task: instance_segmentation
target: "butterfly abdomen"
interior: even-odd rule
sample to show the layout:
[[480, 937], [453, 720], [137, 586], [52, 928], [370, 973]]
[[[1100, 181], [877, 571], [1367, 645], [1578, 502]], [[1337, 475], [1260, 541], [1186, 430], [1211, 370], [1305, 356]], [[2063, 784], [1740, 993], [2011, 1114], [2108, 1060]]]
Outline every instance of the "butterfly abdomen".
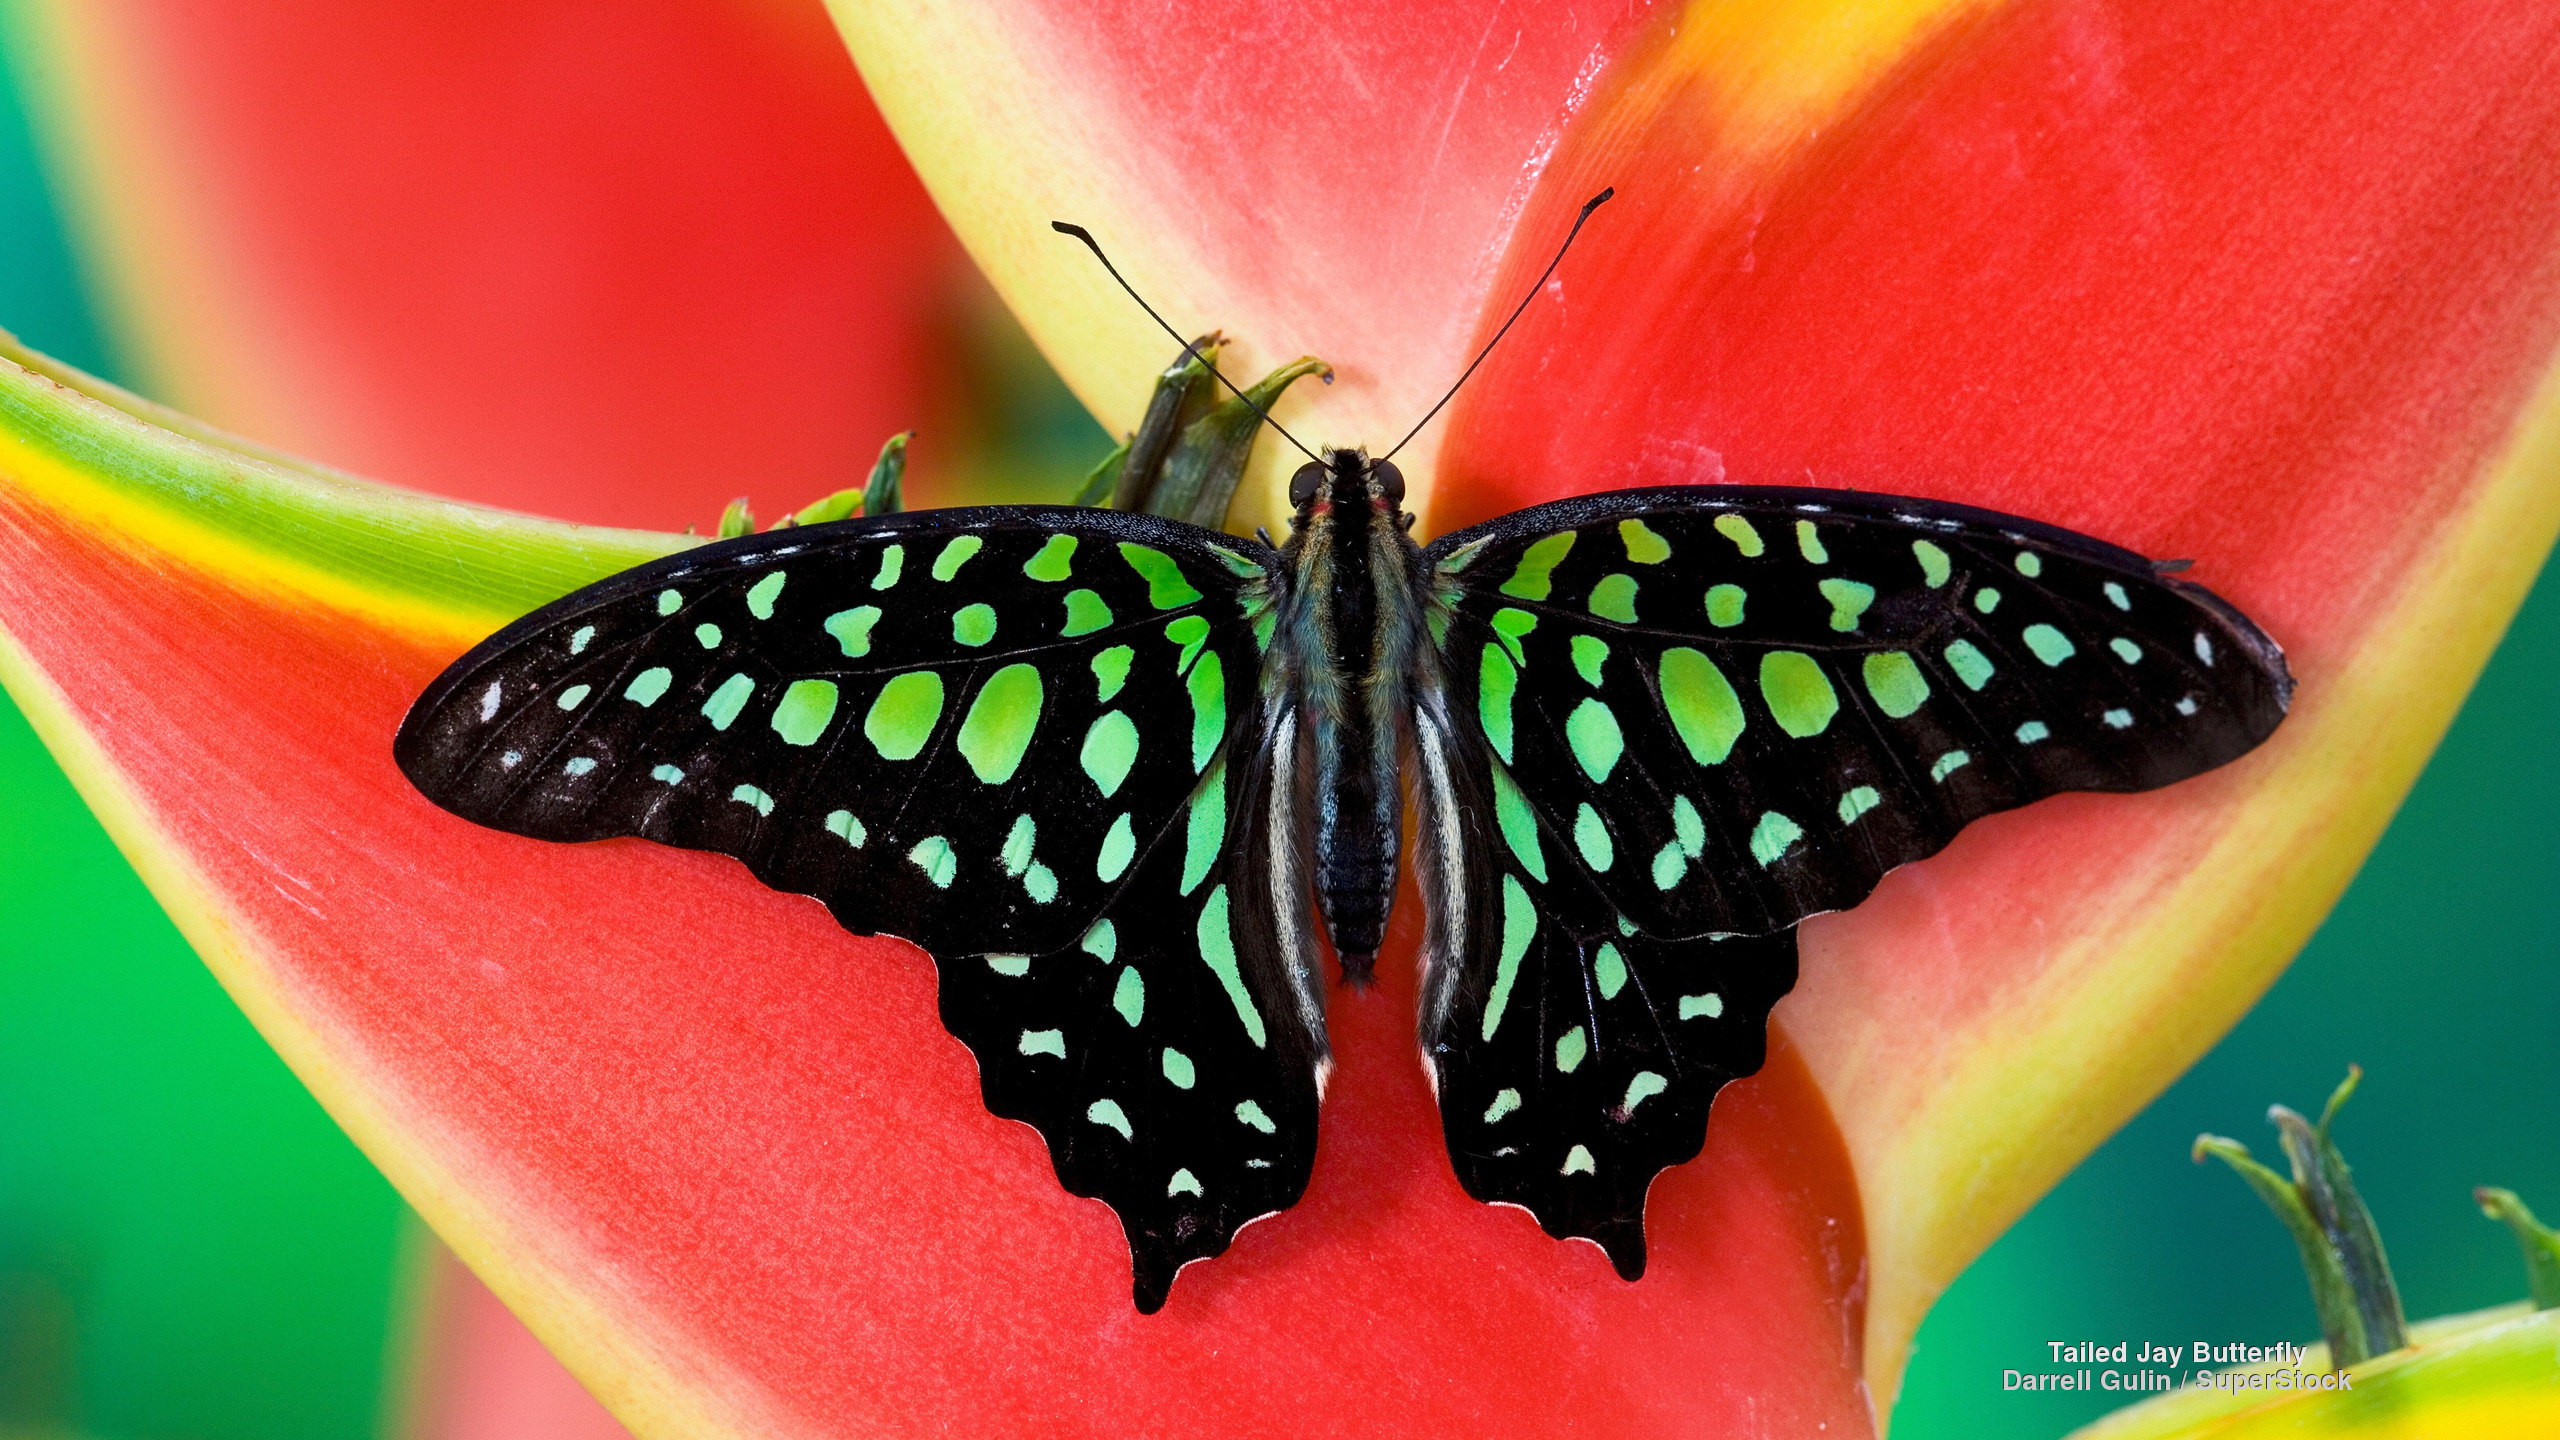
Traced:
[[1414, 547], [1389, 510], [1371, 495], [1359, 461], [1336, 470], [1326, 501], [1305, 513], [1289, 547], [1298, 572], [1303, 619], [1299, 694], [1313, 748], [1314, 887], [1346, 979], [1363, 984], [1370, 976], [1395, 892], [1402, 816], [1400, 761], [1412, 652]]

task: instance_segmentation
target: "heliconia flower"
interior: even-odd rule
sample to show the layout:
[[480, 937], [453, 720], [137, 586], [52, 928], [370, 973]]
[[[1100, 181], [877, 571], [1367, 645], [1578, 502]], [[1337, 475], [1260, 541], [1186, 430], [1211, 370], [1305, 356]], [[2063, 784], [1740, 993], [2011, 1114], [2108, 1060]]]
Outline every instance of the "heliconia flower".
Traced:
[[489, 12], [433, 4], [202, 6], [171, 0], [32, 0], [10, 17], [17, 72], [28, 78], [126, 362], [161, 400], [262, 442], [421, 489], [595, 523], [706, 528], [726, 500], [748, 491], [815, 495], [856, 481], [886, 434], [930, 421], [954, 303], [955, 249], [814, 7], [723, 7], [659, 0], [618, 5], [610, 26], [580, 4], [539, 0]]
[[250, 1016], [458, 1252], [637, 1432], [1855, 1433], [1878, 1422], [1927, 1301], [2033, 1197], [2230, 1024], [2316, 923], [2418, 768], [2560, 526], [2549, 366], [2560, 337], [2560, 174], [2534, 162], [2560, 135], [2551, 15], [2442, 15], [2351, 0], [2312, 16], [2236, 16], [2199, 4], [1483, 10], [1345, 6], [1118, 16], [1070, 3], [840, 6], [856, 60], [961, 236], [1097, 412], [1124, 426], [1172, 348], [1047, 221], [1084, 222], [1175, 324], [1228, 331], [1235, 364], [1322, 354], [1341, 383], [1294, 390], [1279, 418], [1315, 439], [1392, 444], [1491, 334], [1590, 192], [1619, 194], [1471, 389], [1406, 458], [1435, 530], [1548, 497], [1641, 483], [1802, 480], [1983, 503], [2179, 557], [2286, 643], [2303, 690], [2271, 745], [2216, 775], [2144, 797], [2072, 797], [1986, 822], [1848, 915], [1815, 921], [1763, 1075], [1724, 1094], [1703, 1155], [1654, 1187], [1643, 1281], [1457, 1189], [1412, 1050], [1409, 895], [1373, 991], [1336, 1002], [1337, 1071], [1308, 1197], [1182, 1278], [1163, 1314], [1134, 1315], [1115, 1221], [1058, 1189], [1037, 1136], [985, 1114], [968, 1057], [936, 1024], [931, 967], [908, 946], [854, 937], [719, 859], [630, 843], [550, 848], [471, 828], [423, 803], [390, 767], [386, 740], [411, 695], [468, 643], [548, 595], [679, 541], [506, 518], [343, 482], [147, 423], [171, 418], [0, 370], [0, 672]]

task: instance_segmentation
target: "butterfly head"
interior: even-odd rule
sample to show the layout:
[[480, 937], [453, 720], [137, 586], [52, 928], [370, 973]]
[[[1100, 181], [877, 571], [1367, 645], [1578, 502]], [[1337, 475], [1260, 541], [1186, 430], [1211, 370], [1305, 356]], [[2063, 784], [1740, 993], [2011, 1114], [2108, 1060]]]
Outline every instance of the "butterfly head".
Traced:
[[1302, 529], [1317, 514], [1332, 514], [1337, 507], [1363, 502], [1390, 521], [1401, 517], [1406, 485], [1400, 471], [1390, 461], [1370, 458], [1363, 448], [1327, 448], [1322, 460], [1302, 465], [1292, 476], [1289, 493], [1297, 525]]

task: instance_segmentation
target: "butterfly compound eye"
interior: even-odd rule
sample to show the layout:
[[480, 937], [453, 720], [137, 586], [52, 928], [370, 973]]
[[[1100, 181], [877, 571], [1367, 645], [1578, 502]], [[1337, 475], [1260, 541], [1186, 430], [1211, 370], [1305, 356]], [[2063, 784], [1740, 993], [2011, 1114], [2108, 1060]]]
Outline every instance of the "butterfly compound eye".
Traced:
[[1300, 467], [1294, 472], [1289, 485], [1289, 501], [1294, 508], [1303, 508], [1312, 502], [1325, 472], [1324, 465], [1311, 462]]
[[1400, 505], [1405, 495], [1405, 482], [1400, 470], [1391, 463], [1382, 459], [1372, 463], [1372, 472], [1375, 478], [1376, 493], [1387, 502]]

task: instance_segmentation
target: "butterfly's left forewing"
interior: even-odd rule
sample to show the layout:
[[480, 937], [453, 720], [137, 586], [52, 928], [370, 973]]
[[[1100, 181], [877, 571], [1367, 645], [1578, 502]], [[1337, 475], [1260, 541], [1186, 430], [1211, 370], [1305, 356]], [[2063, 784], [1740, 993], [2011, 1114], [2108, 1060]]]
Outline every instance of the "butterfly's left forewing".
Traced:
[[990, 1109], [1040, 1129], [1066, 1188], [1110, 1202], [1128, 1230], [1141, 1308], [1156, 1308], [1182, 1262], [1219, 1253], [1240, 1225], [1295, 1201], [1311, 1166], [1324, 1031], [1302, 934], [1269, 890], [1297, 791], [1273, 749], [1292, 719], [1265, 694], [1263, 658], [1283, 577], [1267, 549], [1174, 522], [1075, 507], [984, 507], [842, 522], [721, 542], [607, 579], [509, 627], [455, 664], [415, 705], [394, 747], [399, 764], [431, 799], [477, 822], [557, 841], [631, 835], [738, 856], [768, 885], [821, 898], [847, 928], [912, 939], [936, 957], [944, 1022], [977, 1056]]
[[1433, 544], [1435, 672], [1422, 700], [1424, 886], [1438, 923], [1427, 946], [1423, 1042], [1436, 1070], [1452, 1155], [1472, 1194], [1530, 1205], [1551, 1232], [1599, 1238], [1626, 1272], [1642, 1267], [1642, 1196], [1654, 1170], [1694, 1155], [1713, 1088], [1759, 1065], [1764, 1019], [1793, 979], [1792, 926], [1810, 914], [1855, 905], [1890, 869], [1936, 852], [1969, 820], [2064, 790], [2140, 790], [2232, 760], [2273, 731], [2291, 691], [2279, 651], [2252, 623], [2201, 588], [2159, 575], [2143, 558], [2065, 531], [1983, 511], [1847, 492], [1701, 487], [1592, 496], [1516, 513]]

